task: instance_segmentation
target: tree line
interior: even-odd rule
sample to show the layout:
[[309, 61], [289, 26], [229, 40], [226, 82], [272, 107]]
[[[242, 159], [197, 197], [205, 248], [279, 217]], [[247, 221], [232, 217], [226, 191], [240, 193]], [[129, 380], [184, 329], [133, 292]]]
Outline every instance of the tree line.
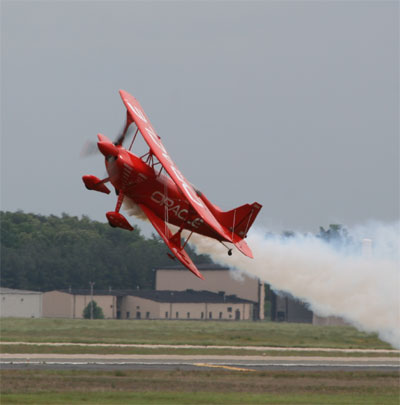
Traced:
[[[154, 235], [149, 239], [144, 237], [138, 227], [131, 232], [111, 227], [107, 224], [92, 220], [86, 216], [78, 217], [65, 214], [59, 217], [53, 215], [45, 216], [21, 212], [6, 212], [0, 211], [1, 239], [1, 286], [10, 288], [46, 291], [56, 289], [79, 288], [89, 288], [89, 282], [94, 281], [96, 289], [149, 289], [154, 288], [154, 269], [175, 264], [166, 256], [169, 250], [160, 238]], [[185, 248], [195, 263], [208, 263], [212, 260], [207, 256], [195, 254], [189, 246]]]
[[[154, 289], [154, 269], [179, 263], [166, 257], [169, 250], [162, 240], [154, 234], [150, 239], [144, 237], [138, 227], [131, 232], [111, 227], [107, 224], [92, 220], [86, 216], [78, 217], [65, 214], [59, 217], [53, 215], [47, 216], [21, 212], [0, 212], [1, 248], [0, 254], [1, 286], [10, 288], [45, 291], [56, 289], [89, 288], [89, 282], [95, 282], [95, 289]], [[351, 243], [346, 230], [340, 225], [331, 225], [326, 230], [321, 226], [317, 236], [335, 246], [340, 247]], [[185, 248], [195, 263], [212, 263], [210, 257], [205, 255], [197, 255], [188, 244]], [[285, 238], [295, 237], [295, 233], [286, 230], [281, 236]]]

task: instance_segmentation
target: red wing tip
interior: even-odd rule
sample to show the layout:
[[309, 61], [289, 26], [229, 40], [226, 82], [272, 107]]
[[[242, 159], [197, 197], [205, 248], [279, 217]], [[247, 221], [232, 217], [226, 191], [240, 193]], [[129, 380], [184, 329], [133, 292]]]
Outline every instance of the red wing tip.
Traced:
[[202, 280], [206, 280], [205, 279], [201, 273], [199, 273], [195, 275]]
[[195, 266], [185, 265], [194, 275], [203, 280], [205, 280], [205, 278], [203, 276]]
[[130, 94], [127, 92], [123, 90], [119, 90], [119, 93], [121, 98], [124, 102], [129, 98]]

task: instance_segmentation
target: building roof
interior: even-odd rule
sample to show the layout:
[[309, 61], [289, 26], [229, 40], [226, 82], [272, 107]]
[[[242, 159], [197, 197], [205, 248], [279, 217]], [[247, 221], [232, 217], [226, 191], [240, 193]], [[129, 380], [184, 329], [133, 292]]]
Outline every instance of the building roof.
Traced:
[[[218, 270], [231, 270], [227, 267], [212, 263], [205, 263], [201, 264], [196, 264], [196, 266], [200, 271], [211, 270], [209, 271]], [[187, 268], [181, 264], [174, 264], [176, 265], [165, 266], [154, 269], [156, 270], [183, 270], [187, 271]]]
[[[184, 291], [158, 290], [115, 290], [111, 291], [107, 290], [93, 290], [93, 297], [106, 295], [115, 296], [134, 296], [158, 302], [179, 303], [253, 303], [253, 301], [240, 298], [235, 295], [227, 295], [222, 291], [218, 293], [214, 293], [209, 291], [197, 291], [189, 289]], [[72, 289], [70, 290], [57, 290], [59, 291], [75, 295], [90, 295], [90, 289]]]
[[[127, 295], [126, 292], [130, 290], [107, 290], [93, 289], [93, 296], [118, 296]], [[71, 289], [66, 289], [54, 290], [50, 291], [58, 291], [64, 293], [75, 295], [91, 295], [91, 290], [89, 289], [73, 289], [69, 288]]]
[[35, 294], [39, 295], [43, 293], [38, 291], [25, 290], [13, 289], [2, 287], [0, 287], [0, 294]]

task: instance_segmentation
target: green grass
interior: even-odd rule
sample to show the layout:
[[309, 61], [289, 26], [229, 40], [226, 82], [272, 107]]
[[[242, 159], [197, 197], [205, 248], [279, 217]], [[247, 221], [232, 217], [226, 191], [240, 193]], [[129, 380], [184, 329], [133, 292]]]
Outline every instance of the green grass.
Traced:
[[219, 404], [264, 404], [268, 403], [279, 404], [398, 404], [399, 392], [399, 374], [395, 372], [323, 372], [267, 371], [248, 373], [216, 370], [210, 371], [152, 371], [148, 370], [134, 371], [93, 371], [77, 370], [73, 371], [25, 370], [1, 370], [2, 386], [1, 404], [73, 404], [77, 403], [96, 404]]
[[347, 348], [368, 349], [391, 349], [390, 345], [379, 340], [376, 334], [369, 334], [361, 332], [350, 326], [315, 326], [308, 324], [265, 322], [174, 321], [115, 320], [29, 319], [3, 318], [1, 322], [0, 341], [44, 342], [106, 343], [171, 344], [258, 346], [291, 347]]
[[399, 405], [399, 400], [398, 395], [388, 394], [294, 394], [260, 394], [244, 393], [240, 394], [226, 393], [225, 394], [208, 392], [184, 393], [165, 393], [159, 392], [155, 393], [149, 392], [138, 393], [120, 392], [85, 393], [76, 392], [62, 394], [46, 393], [21, 395], [17, 394], [8, 394], [0, 396], [2, 405], [9, 404], [46, 404], [50, 405], [57, 404], [85, 404], [89, 405], [106, 404], [119, 405], [117, 404], [158, 405], [208, 405], [212, 404], [225, 405], [236, 404], [240, 405], [261, 404], [278, 404], [287, 405], [302, 404], [309, 405], [313, 404], [318, 405], [340, 404], [365, 405]]

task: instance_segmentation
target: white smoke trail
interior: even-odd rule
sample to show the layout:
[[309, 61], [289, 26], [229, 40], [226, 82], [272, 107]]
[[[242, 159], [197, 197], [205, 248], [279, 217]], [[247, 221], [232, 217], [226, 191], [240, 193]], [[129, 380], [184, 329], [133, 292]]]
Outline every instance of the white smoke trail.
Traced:
[[313, 235], [296, 235], [290, 238], [271, 238], [258, 230], [249, 235], [248, 242], [253, 251], [255, 259], [250, 259], [237, 252], [232, 256], [228, 256], [225, 248], [214, 240], [196, 235], [192, 235], [191, 242], [198, 253], [210, 255], [215, 262], [238, 270], [259, 278], [270, 285], [275, 289], [287, 292], [307, 303], [312, 311], [321, 316], [340, 316], [359, 329], [368, 332], [377, 332], [380, 338], [388, 342], [396, 348], [400, 348], [400, 322], [399, 299], [400, 286], [399, 251], [399, 224], [390, 226], [378, 225], [357, 228], [350, 233], [354, 240], [360, 241], [367, 236], [373, 240], [373, 254], [369, 258], [361, 256], [360, 249], [356, 251], [347, 249], [345, 254], [340, 252]]
[[127, 213], [129, 216], [133, 216], [143, 221], [149, 221], [146, 215], [139, 206], [138, 204], [137, 204], [131, 199], [129, 197], [125, 196], [123, 202], [123, 208]]

